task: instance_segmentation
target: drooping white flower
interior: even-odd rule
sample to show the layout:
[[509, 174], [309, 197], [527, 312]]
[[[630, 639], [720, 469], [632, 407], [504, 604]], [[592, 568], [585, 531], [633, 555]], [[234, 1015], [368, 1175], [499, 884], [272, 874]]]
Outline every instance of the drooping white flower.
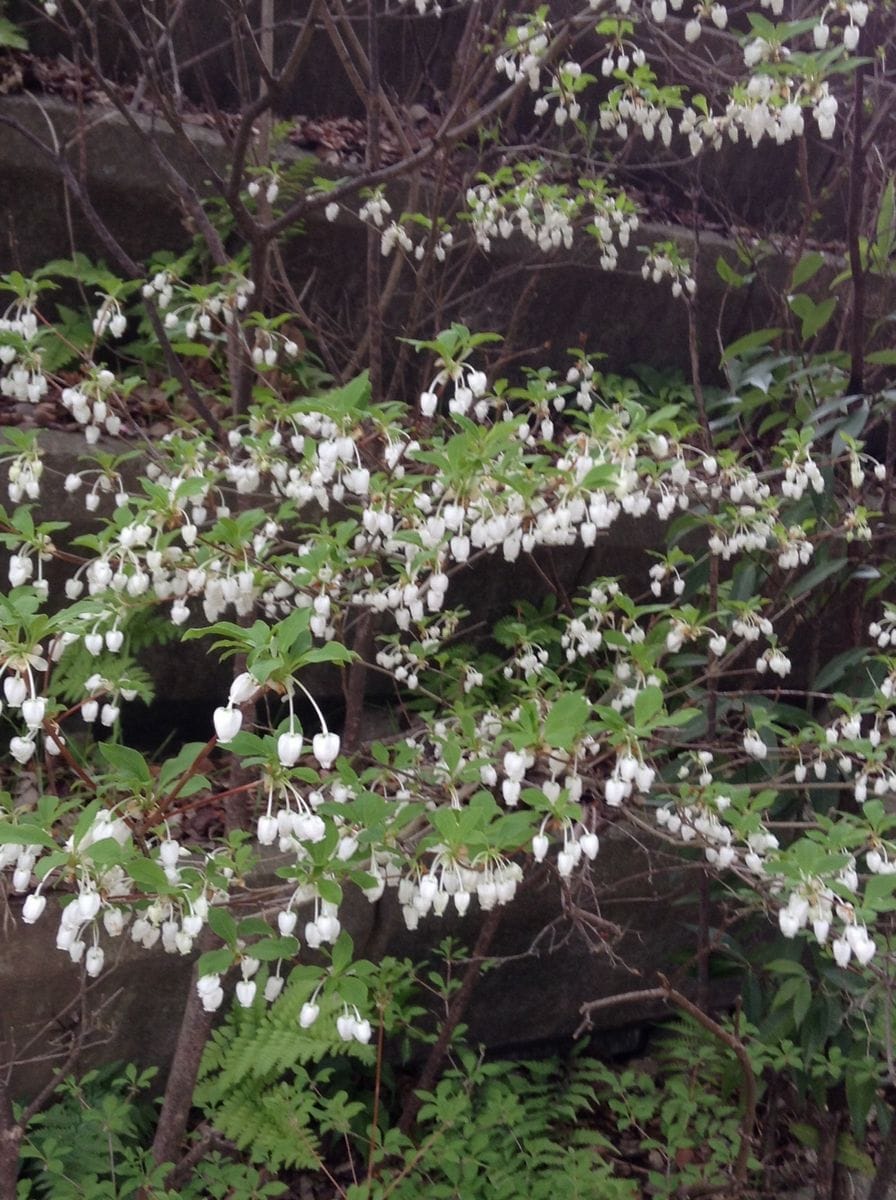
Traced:
[[322, 770], [327, 770], [332, 767], [340, 752], [341, 743], [338, 735], [329, 731], [316, 734], [312, 741], [312, 751]]
[[28, 688], [25, 679], [17, 674], [9, 674], [4, 677], [3, 688], [6, 701], [11, 707], [18, 708], [28, 697]]
[[260, 686], [257, 680], [249, 672], [243, 672], [236, 676], [231, 683], [229, 693], [229, 707], [237, 706], [245, 703], [250, 700]]
[[37, 893], [33, 893], [25, 899], [22, 910], [22, 921], [28, 924], [32, 924], [36, 922], [42, 914], [46, 906], [46, 897]]
[[300, 1012], [299, 1021], [301, 1028], [306, 1029], [311, 1027], [318, 1018], [320, 1011], [319, 1005], [310, 1001], [306, 1001], [303, 1005]]
[[216, 1011], [223, 1004], [224, 994], [223, 989], [220, 985], [220, 976], [216, 974], [202, 976], [197, 980], [196, 987], [205, 1011], [210, 1012]]
[[832, 951], [837, 965], [843, 968], [848, 966], [852, 953], [849, 941], [845, 937], [834, 939], [831, 944]]
[[257, 836], [258, 840], [261, 845], [272, 845], [276, 842], [279, 832], [279, 828], [277, 818], [268, 814], [260, 817], [258, 821], [257, 832]]
[[251, 1007], [254, 1001], [257, 989], [256, 983], [252, 980], [243, 979], [236, 984], [235, 990], [237, 999], [240, 1005], [245, 1008]]
[[353, 1040], [356, 1032], [356, 1020], [354, 1016], [346, 1012], [337, 1017], [336, 1023], [338, 1036], [343, 1041], [348, 1042]]
[[264, 998], [268, 1003], [272, 1003], [278, 998], [282, 991], [284, 986], [284, 980], [282, 976], [278, 975], [272, 975], [267, 979], [264, 989]]
[[599, 852], [599, 838], [594, 832], [588, 832], [580, 837], [579, 842], [583, 853], [588, 859], [593, 861], [597, 856]]
[[232, 740], [240, 730], [242, 723], [242, 713], [238, 708], [229, 707], [219, 707], [214, 711], [213, 720], [216, 733], [219, 743], [226, 743]]
[[362, 1019], [355, 1022], [354, 1035], [355, 1040], [364, 1045], [370, 1042], [372, 1035], [372, 1028], [370, 1022], [366, 1019]]
[[10, 744], [10, 752], [17, 762], [23, 765], [28, 762], [33, 755], [36, 748], [35, 743], [32, 739], [16, 736], [11, 739]]
[[283, 766], [289, 768], [295, 765], [302, 753], [303, 743], [302, 734], [294, 732], [286, 732], [279, 736], [277, 745], [279, 762]]
[[293, 934], [297, 921], [297, 915], [295, 911], [291, 910], [284, 910], [279, 913], [277, 919], [278, 927], [279, 931], [282, 936], [289, 936]]
[[101, 973], [104, 963], [105, 954], [103, 950], [100, 946], [94, 945], [87, 950], [85, 957], [85, 969], [88, 976], [95, 979]]

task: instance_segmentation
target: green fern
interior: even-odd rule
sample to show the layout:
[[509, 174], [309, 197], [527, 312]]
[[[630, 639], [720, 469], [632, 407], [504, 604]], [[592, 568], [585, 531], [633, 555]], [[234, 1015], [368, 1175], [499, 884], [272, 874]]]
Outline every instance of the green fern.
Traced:
[[[364, 1103], [350, 1100], [345, 1090], [331, 1090], [339, 1064], [350, 1063], [355, 1077], [374, 1065], [375, 1048], [340, 1041], [336, 1033], [337, 1004], [321, 999], [321, 1015], [309, 1029], [300, 1028], [298, 1017], [302, 1004], [309, 999], [315, 981], [296, 971], [278, 1001], [268, 1008], [260, 1000], [248, 1010], [235, 1008], [224, 1023], [212, 1036], [206, 1048], [195, 1099], [218, 1130], [245, 1152], [251, 1161], [265, 1163], [272, 1168], [316, 1169], [322, 1164], [322, 1135], [331, 1130], [347, 1129], [365, 1109]], [[369, 1080], [361, 1094], [370, 1095]]]
[[137, 696], [146, 703], [150, 703], [154, 695], [154, 687], [151, 677], [127, 650], [115, 654], [105, 653], [98, 656], [91, 655], [82, 642], [68, 649], [54, 670], [53, 685], [55, 694], [64, 704], [73, 705], [86, 698], [85, 683], [93, 674], [100, 674], [111, 686], [114, 691], [119, 689], [136, 692]]
[[595, 1109], [595, 1076], [603, 1079], [603, 1065], [584, 1058], [567, 1063], [555, 1060], [517, 1063], [483, 1063], [468, 1053], [462, 1055], [464, 1067], [447, 1073], [421, 1109], [420, 1149], [406, 1148], [405, 1159], [414, 1162], [413, 1170], [386, 1170], [386, 1188], [398, 1200], [413, 1200], [421, 1195], [452, 1200], [515, 1200], [523, 1194], [534, 1200], [579, 1200], [600, 1195], [601, 1200], [632, 1200], [638, 1194], [633, 1182], [616, 1176], [609, 1141], [589, 1124]]
[[686, 1074], [728, 1099], [738, 1093], [741, 1081], [740, 1068], [730, 1051], [709, 1031], [685, 1012], [665, 1021], [655, 1041], [654, 1054], [663, 1074]]
[[57, 1089], [58, 1100], [30, 1121], [21, 1151], [22, 1171], [18, 1194], [46, 1196], [53, 1200], [81, 1200], [85, 1197], [102, 1197], [125, 1194], [111, 1191], [105, 1181], [112, 1160], [119, 1159], [119, 1170], [133, 1170], [134, 1178], [143, 1177], [148, 1165], [155, 1111], [147, 1095], [156, 1069], [141, 1071], [131, 1064], [123, 1068], [114, 1064], [85, 1074], [80, 1080], [68, 1079]]

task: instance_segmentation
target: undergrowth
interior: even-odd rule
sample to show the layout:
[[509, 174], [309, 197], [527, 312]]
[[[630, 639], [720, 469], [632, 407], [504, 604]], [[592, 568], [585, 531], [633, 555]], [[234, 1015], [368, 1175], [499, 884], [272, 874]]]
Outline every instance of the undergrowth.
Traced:
[[345, 1200], [486, 1200], [587, 1200], [636, 1200], [646, 1188], [654, 1197], [724, 1187], [738, 1145], [740, 1113], [735, 1073], [725, 1048], [693, 1022], [677, 1019], [655, 1038], [652, 1056], [621, 1066], [597, 1060], [581, 1044], [565, 1056], [518, 1062], [492, 1060], [462, 1037], [456, 1038], [446, 1069], [424, 1100], [411, 1135], [398, 1128], [402, 1109], [434, 1031], [433, 1020], [421, 1019], [425, 1001], [440, 1003], [454, 990], [448, 973], [415, 971], [411, 963], [386, 960], [369, 983], [381, 1024], [371, 1045], [339, 1041], [331, 1019], [302, 1028], [299, 1017], [314, 987], [309, 970], [297, 970], [274, 1005], [235, 1006], [208, 1042], [195, 1099], [196, 1120], [190, 1143], [182, 1148], [191, 1165], [187, 1180], [153, 1163], [149, 1150], [154, 1122], [153, 1073], [132, 1067], [91, 1073], [61, 1086], [56, 1102], [28, 1126], [18, 1197], [99, 1200], [140, 1195], [147, 1200], [260, 1197], [301, 1194]]

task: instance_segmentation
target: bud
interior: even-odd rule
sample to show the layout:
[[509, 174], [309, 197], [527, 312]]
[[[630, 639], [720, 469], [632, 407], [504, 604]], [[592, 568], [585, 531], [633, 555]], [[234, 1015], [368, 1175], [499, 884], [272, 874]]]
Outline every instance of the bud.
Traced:
[[276, 975], [269, 977], [265, 983], [264, 992], [264, 997], [267, 1002], [271, 1003], [277, 999], [283, 990], [284, 982], [282, 976]]
[[248, 672], [243, 672], [235, 677], [231, 684], [229, 694], [229, 706], [240, 705], [250, 700], [259, 687], [258, 681]]

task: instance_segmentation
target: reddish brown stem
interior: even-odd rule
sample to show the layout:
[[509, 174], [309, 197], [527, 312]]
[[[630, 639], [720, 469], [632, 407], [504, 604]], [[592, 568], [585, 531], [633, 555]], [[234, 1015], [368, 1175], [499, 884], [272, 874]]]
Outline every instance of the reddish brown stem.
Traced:
[[411, 1131], [423, 1102], [421, 1094], [431, 1091], [436, 1083], [456, 1028], [468, 1007], [485, 958], [491, 946], [501, 920], [503, 910], [499, 906], [490, 912], [483, 923], [460, 987], [451, 1002], [447, 1016], [425, 1063], [415, 1090], [408, 1099], [401, 1114], [398, 1127], [405, 1135]]

